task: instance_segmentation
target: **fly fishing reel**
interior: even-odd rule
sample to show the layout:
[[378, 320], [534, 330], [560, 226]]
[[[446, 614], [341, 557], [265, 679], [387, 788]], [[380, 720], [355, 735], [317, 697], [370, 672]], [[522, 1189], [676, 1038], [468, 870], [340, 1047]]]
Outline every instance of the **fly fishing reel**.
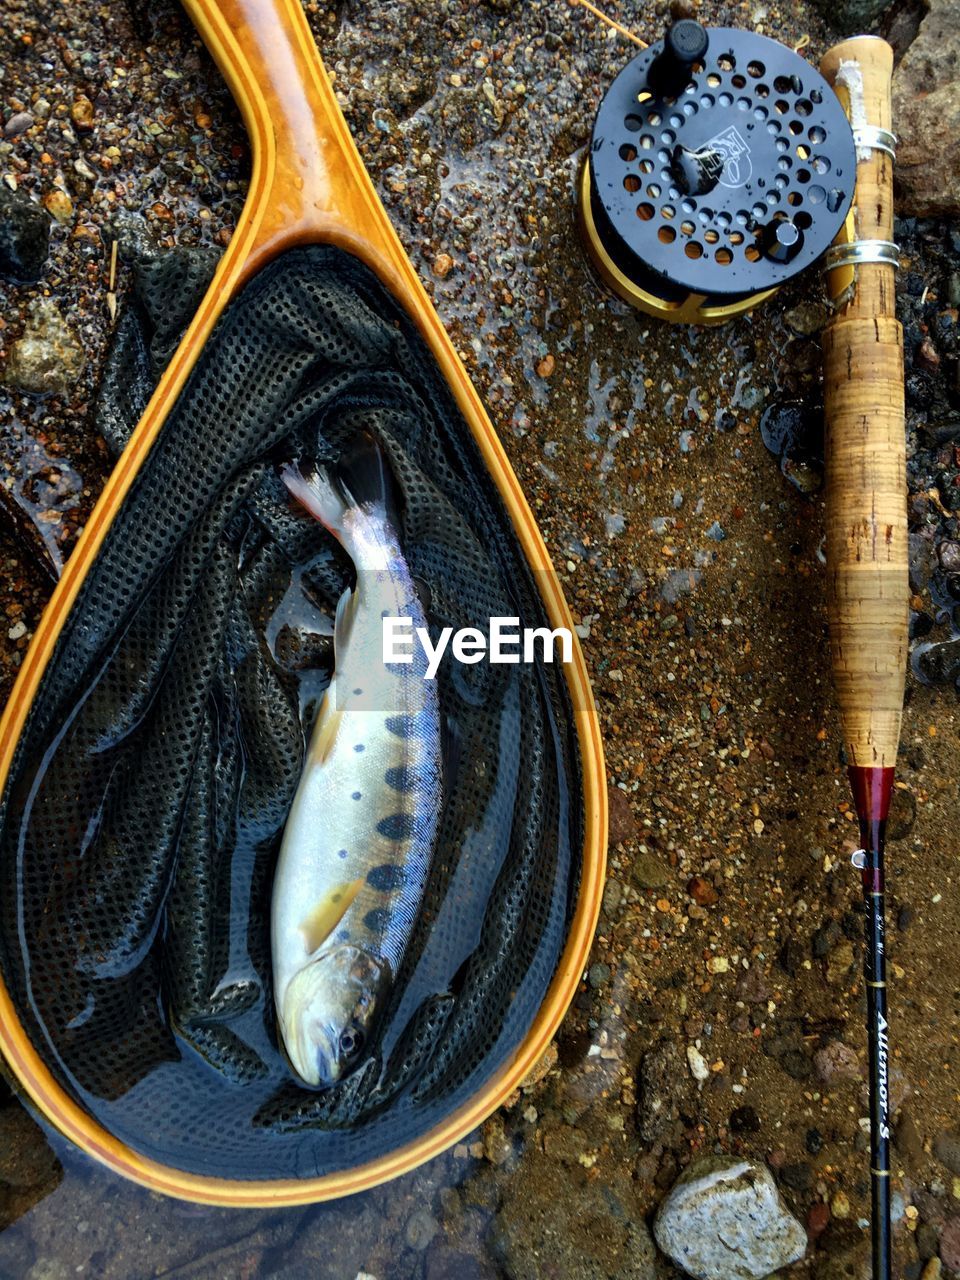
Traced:
[[639, 53], [616, 78], [600, 104], [580, 181], [579, 214], [586, 245], [603, 279], [623, 300], [658, 318], [689, 323], [718, 323], [751, 309], [819, 257], [833, 241], [848, 214], [854, 194], [857, 160], [850, 122], [831, 87], [810, 64], [778, 42], [745, 30], [705, 27], [685, 19], [670, 26], [663, 40]]

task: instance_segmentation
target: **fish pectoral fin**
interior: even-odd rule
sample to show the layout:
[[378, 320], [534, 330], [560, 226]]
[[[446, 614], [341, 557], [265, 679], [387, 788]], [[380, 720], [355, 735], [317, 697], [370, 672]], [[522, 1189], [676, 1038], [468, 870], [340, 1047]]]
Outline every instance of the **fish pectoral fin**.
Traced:
[[307, 952], [311, 954], [318, 950], [334, 931], [347, 912], [363, 886], [363, 878], [350, 882], [345, 882], [332, 888], [310, 911], [299, 924]]
[[325, 697], [311, 738], [309, 750], [309, 764], [314, 765], [321, 765], [327, 760], [334, 746], [344, 714], [344, 708], [333, 707], [329, 689]]
[[334, 624], [334, 641], [335, 651], [341, 658], [346, 649], [349, 640], [356, 611], [356, 601], [358, 593], [347, 588], [340, 597], [337, 606]]

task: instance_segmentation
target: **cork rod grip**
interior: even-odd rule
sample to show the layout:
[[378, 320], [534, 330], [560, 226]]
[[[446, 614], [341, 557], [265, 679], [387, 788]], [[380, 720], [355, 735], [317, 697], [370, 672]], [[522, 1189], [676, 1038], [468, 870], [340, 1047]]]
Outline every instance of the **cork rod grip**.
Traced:
[[[908, 563], [902, 330], [895, 316], [894, 268], [889, 264], [859, 263], [833, 320], [824, 333], [827, 515], [826, 536], [831, 643], [836, 690], [849, 765], [865, 768], [893, 768], [899, 740], [908, 644]], [[892, 50], [883, 40], [862, 36], [835, 47], [824, 58], [820, 69], [837, 90], [854, 125], [891, 129]], [[846, 233], [857, 241], [893, 239], [893, 159], [882, 150], [859, 147], [854, 211]]]

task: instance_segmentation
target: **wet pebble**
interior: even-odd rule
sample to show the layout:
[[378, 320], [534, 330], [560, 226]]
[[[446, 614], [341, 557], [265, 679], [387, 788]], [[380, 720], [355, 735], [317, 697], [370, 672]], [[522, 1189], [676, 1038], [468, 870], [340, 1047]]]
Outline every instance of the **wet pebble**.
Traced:
[[821, 407], [804, 402], [793, 400], [776, 402], [765, 409], [760, 419], [761, 438], [769, 451], [779, 458], [782, 472], [800, 492], [808, 495], [816, 491], [822, 485], [823, 451], [823, 413]]
[[598, 991], [609, 983], [611, 975], [611, 970], [609, 965], [601, 962], [597, 962], [590, 966], [588, 973], [588, 982], [591, 988]]
[[18, 282], [31, 282], [39, 279], [48, 255], [50, 219], [41, 207], [24, 195], [11, 192], [0, 184], [0, 275]]
[[65, 392], [79, 377], [85, 362], [83, 350], [78, 340], [51, 299], [39, 298], [28, 306], [27, 323], [21, 337], [11, 344], [3, 375], [8, 384], [21, 390], [37, 394], [56, 394]]
[[34, 122], [34, 116], [29, 111], [20, 111], [13, 114], [7, 121], [3, 129], [4, 137], [9, 139], [16, 138], [30, 129]]
[[404, 1235], [407, 1245], [417, 1252], [422, 1252], [428, 1248], [439, 1230], [439, 1224], [428, 1208], [421, 1208], [413, 1213], [407, 1221], [404, 1231]]

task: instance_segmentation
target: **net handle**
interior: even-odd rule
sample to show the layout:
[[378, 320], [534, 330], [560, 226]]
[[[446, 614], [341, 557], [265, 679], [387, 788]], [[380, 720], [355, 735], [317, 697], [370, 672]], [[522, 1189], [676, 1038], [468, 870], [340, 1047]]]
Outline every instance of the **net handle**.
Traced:
[[322, 241], [340, 246], [364, 260], [393, 291], [401, 294], [411, 268], [368, 176], [333, 91], [330, 76], [320, 58], [299, 0], [183, 0], [183, 5], [204, 40], [241, 111], [250, 140], [253, 160], [249, 192], [241, 226], [246, 240], [243, 279], [249, 278], [278, 253], [297, 245]]

